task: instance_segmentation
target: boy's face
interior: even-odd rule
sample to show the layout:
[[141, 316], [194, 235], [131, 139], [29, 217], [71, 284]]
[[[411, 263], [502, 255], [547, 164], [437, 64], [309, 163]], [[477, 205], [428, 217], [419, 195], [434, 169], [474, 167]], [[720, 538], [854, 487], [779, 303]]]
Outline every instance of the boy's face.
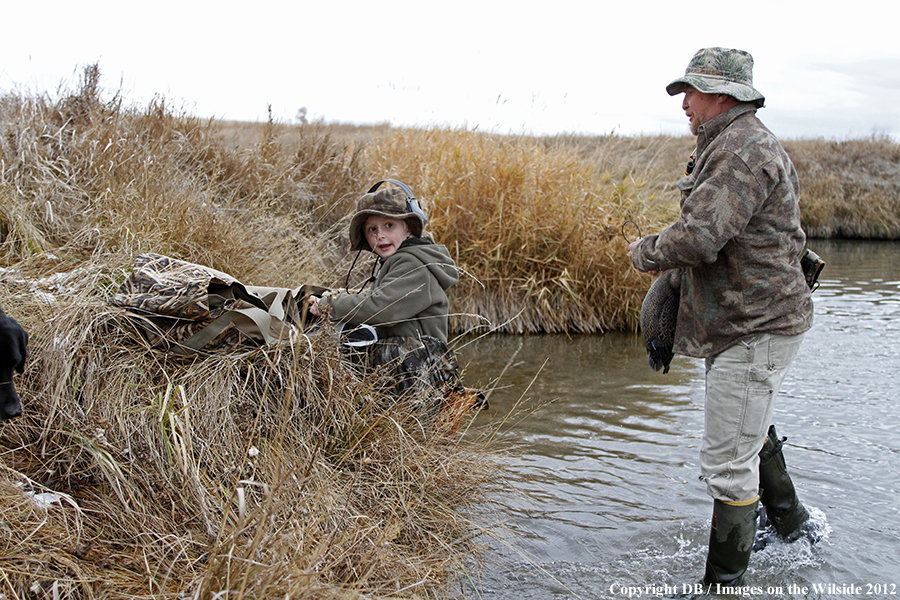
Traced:
[[403, 241], [407, 239], [411, 234], [405, 220], [389, 218], [378, 215], [371, 215], [366, 221], [364, 227], [364, 235], [371, 248], [380, 258], [386, 258], [395, 253]]

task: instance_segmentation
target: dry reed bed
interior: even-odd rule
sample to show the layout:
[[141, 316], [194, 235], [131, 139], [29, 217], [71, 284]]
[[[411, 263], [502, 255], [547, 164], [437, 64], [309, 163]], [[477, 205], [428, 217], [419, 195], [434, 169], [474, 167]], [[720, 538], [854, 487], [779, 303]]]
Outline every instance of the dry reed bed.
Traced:
[[[285, 158], [274, 151], [268, 138], [253, 148], [224, 148], [211, 133], [210, 124], [171, 113], [161, 100], [140, 111], [123, 109], [121, 99], [101, 100], [96, 81], [98, 73], [89, 69], [79, 92], [55, 101], [45, 97], [23, 98], [8, 95], [0, 100], [0, 147], [4, 168], [0, 181], [2, 253], [3, 264], [26, 263], [18, 266], [30, 271], [29, 263], [52, 253], [60, 268], [71, 269], [102, 254], [112, 263], [127, 264], [133, 255], [150, 250], [230, 271], [247, 283], [277, 281], [284, 283], [315, 269], [322, 255], [317, 251], [325, 242], [316, 236], [324, 229], [311, 227], [310, 208], [317, 203], [315, 168], [305, 168], [302, 159]], [[327, 142], [313, 142], [308, 150], [326, 155], [334, 151]], [[333, 177], [332, 186], [351, 185], [346, 178]], [[34, 265], [35, 272], [53, 267]]]
[[625, 256], [626, 242], [620, 230], [624, 220], [633, 219], [647, 227], [648, 219], [659, 218], [636, 201], [640, 183], [628, 173], [599, 172], [594, 162], [565, 147], [547, 148], [540, 140], [486, 135], [473, 132], [436, 129], [398, 131], [367, 147], [363, 156], [370, 171], [389, 174], [408, 183], [423, 199], [431, 218], [429, 225], [439, 242], [445, 244], [464, 273], [459, 285], [451, 289], [455, 331], [484, 329], [520, 333], [549, 332], [593, 332], [634, 327], [647, 280], [631, 269]]
[[785, 146], [797, 166], [803, 194], [801, 204], [804, 226], [811, 237], [837, 237], [875, 239], [900, 239], [900, 145], [885, 137], [874, 136], [868, 139], [846, 140], [798, 140], [786, 142]]
[[[478, 447], [451, 438], [440, 423], [427, 432], [401, 407], [390, 407], [371, 391], [373, 382], [357, 375], [341, 361], [327, 334], [309, 337], [274, 347], [214, 354], [194, 360], [180, 359], [142, 347], [122, 312], [90, 298], [63, 298], [50, 307], [29, 306], [29, 297], [8, 290], [22, 311], [42, 319], [31, 323], [31, 361], [18, 386], [25, 401], [25, 416], [3, 424], [0, 440], [0, 521], [5, 532], [0, 548], [0, 592], [8, 597], [131, 598], [266, 598], [391, 597], [413, 592], [428, 597], [466, 566], [479, 527], [462, 516], [474, 503], [482, 500], [496, 472]], [[24, 493], [55, 494], [56, 503], [42, 507]]]

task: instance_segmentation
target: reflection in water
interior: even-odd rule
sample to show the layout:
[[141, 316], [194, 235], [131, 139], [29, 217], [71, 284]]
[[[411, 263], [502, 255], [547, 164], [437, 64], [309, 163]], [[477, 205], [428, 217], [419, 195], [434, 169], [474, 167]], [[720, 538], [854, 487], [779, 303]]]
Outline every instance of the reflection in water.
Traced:
[[[504, 439], [517, 447], [507, 463], [519, 494], [508, 493], [497, 499], [510, 532], [489, 554], [499, 565], [487, 569], [475, 592], [486, 598], [617, 597], [609, 594], [610, 585], [669, 585], [702, 575], [711, 502], [698, 478], [698, 454], [702, 429], [703, 361], [677, 356], [668, 375], [650, 369], [639, 335], [615, 333], [595, 336], [496, 336], [475, 341], [459, 351], [468, 384], [488, 387], [500, 373], [504, 373], [490, 399], [492, 409], [478, 416], [477, 424], [500, 421], [517, 404], [516, 415], [502, 429]], [[802, 498], [828, 535], [820, 544], [775, 544], [752, 557], [748, 582], [786, 588], [789, 584], [886, 582], [900, 584], [900, 569], [895, 558], [900, 527], [900, 503], [896, 501], [900, 477], [896, 370], [900, 360], [900, 244], [812, 240], [810, 246], [828, 262], [815, 297], [816, 319], [776, 404], [775, 419], [780, 434], [790, 437], [784, 452]]]

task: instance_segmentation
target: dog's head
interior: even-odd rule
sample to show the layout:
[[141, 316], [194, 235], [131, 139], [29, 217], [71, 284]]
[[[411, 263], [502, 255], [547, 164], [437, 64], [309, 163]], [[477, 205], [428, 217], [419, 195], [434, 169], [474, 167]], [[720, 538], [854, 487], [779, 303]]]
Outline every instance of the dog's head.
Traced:
[[27, 355], [27, 348], [28, 334], [15, 320], [7, 316], [0, 308], [0, 421], [15, 418], [21, 414], [21, 404], [13, 383], [13, 371], [23, 372]]

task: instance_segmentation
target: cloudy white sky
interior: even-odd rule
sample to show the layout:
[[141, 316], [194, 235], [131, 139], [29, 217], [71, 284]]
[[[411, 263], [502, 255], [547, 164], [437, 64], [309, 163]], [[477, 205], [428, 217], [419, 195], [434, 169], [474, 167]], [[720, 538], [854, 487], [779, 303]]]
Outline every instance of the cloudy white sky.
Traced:
[[241, 120], [265, 120], [269, 105], [277, 121], [292, 122], [302, 106], [311, 120], [426, 126], [440, 125], [506, 133], [681, 134], [687, 131], [679, 99], [667, 96], [664, 85], [681, 74], [696, 49], [708, 46], [738, 47], [753, 53], [755, 85], [768, 99], [760, 117], [778, 136], [845, 138], [890, 135], [900, 141], [900, 49], [892, 0], [839, 2], [780, 0], [692, 3], [652, 0], [461, 1], [450, 3], [392, 0], [212, 2], [186, 0], [157, 2], [51, 1], [31, 0], [5, 6], [0, 44], [0, 92], [49, 93], [76, 86], [84, 65], [99, 63], [106, 92], [119, 92], [128, 104], [142, 105], [161, 95], [173, 109], [197, 116]]

